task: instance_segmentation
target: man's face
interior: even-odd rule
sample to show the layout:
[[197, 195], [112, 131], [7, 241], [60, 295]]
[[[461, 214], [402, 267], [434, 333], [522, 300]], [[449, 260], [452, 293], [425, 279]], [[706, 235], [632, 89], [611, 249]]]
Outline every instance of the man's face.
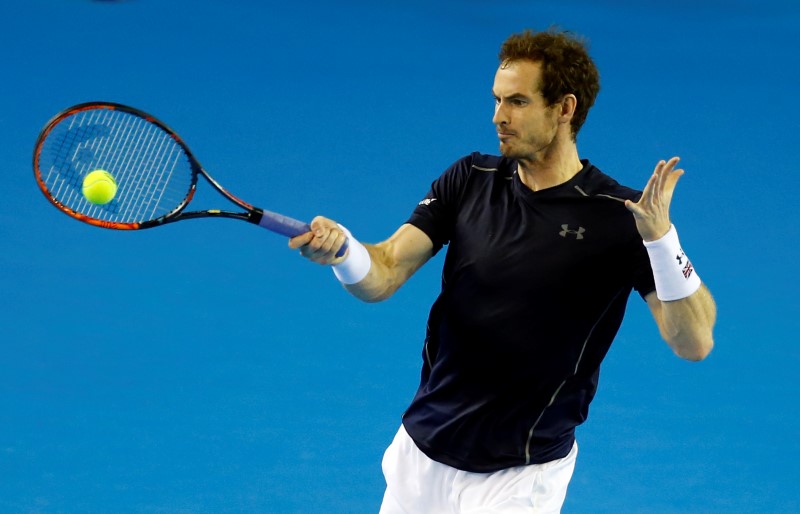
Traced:
[[497, 71], [493, 87], [493, 93], [496, 102], [493, 120], [497, 130], [500, 143], [500, 152], [505, 156], [524, 161], [536, 161], [543, 157], [555, 138], [558, 127], [559, 103], [549, 107], [540, 92], [541, 63], [525, 60], [502, 63]]

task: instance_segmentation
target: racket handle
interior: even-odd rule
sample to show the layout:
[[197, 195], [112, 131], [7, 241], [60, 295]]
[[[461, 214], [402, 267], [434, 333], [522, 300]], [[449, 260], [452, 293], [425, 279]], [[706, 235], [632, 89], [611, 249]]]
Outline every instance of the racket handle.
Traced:
[[[258, 224], [261, 227], [276, 233], [292, 238], [310, 231], [311, 229], [307, 223], [273, 212], [264, 210]], [[335, 257], [342, 257], [347, 250], [348, 246], [348, 241], [345, 242]]]

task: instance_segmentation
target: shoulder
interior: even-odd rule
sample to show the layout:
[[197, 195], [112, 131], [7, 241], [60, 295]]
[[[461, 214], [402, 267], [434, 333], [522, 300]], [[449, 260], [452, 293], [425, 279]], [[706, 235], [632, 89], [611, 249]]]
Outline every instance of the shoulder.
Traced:
[[497, 181], [508, 182], [508, 178], [512, 177], [516, 169], [516, 162], [503, 157], [474, 152], [457, 160], [442, 173], [434, 183], [434, 187], [453, 192], [462, 192], [482, 184], [487, 185]]
[[580, 186], [586, 195], [596, 197], [607, 197], [611, 199], [622, 201], [630, 199], [637, 202], [643, 192], [623, 185], [616, 180], [599, 169], [588, 161], [585, 161], [584, 165], [586, 170], [582, 177]]
[[515, 160], [500, 156], [484, 154], [478, 152], [474, 152], [469, 156], [471, 169], [476, 172], [495, 173], [504, 176], [510, 177], [514, 174], [517, 168], [517, 164]]
[[516, 169], [516, 161], [500, 156], [485, 154], [478, 152], [474, 152], [459, 159], [451, 166], [449, 170], [468, 173], [477, 172], [499, 173], [503, 175], [512, 175]]

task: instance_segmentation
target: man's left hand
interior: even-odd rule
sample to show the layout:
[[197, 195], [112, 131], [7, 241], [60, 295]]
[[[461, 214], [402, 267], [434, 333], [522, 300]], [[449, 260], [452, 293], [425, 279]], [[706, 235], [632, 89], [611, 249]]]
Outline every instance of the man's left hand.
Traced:
[[669, 210], [672, 198], [676, 185], [684, 170], [675, 168], [680, 159], [679, 157], [673, 157], [667, 161], [660, 160], [654, 170], [653, 174], [648, 181], [638, 202], [627, 200], [624, 205], [633, 213], [637, 228], [644, 241], [651, 241], [659, 239], [669, 231], [671, 225]]

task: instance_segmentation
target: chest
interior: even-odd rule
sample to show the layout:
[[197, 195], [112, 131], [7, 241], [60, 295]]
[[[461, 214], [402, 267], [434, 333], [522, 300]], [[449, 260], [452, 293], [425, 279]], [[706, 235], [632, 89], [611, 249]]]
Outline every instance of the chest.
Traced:
[[454, 277], [465, 274], [477, 284], [500, 284], [507, 291], [519, 288], [526, 290], [557, 286], [576, 285], [613, 281], [625, 275], [625, 270], [631, 266], [632, 251], [639, 241], [632, 216], [620, 201], [604, 197], [583, 196], [577, 193], [526, 198], [516, 195], [511, 187], [493, 187], [463, 199], [455, 220], [454, 235], [448, 254], [449, 264], [446, 268]]

